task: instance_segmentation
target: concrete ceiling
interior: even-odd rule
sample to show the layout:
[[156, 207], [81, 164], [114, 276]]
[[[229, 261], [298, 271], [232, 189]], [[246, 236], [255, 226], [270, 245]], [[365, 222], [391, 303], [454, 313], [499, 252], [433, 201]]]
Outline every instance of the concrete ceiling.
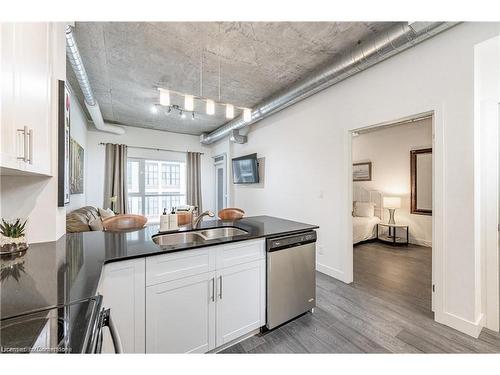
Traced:
[[[176, 114], [152, 113], [151, 109], [154, 104], [159, 102], [158, 86], [188, 94], [200, 95], [200, 62], [203, 57], [203, 96], [218, 100], [218, 65], [220, 60], [221, 70], [221, 101], [244, 107], [253, 107], [263, 100], [351, 49], [373, 35], [381, 32], [394, 24], [387, 22], [204, 22], [200, 23], [184, 22], [137, 23], [107, 22], [77, 22], [74, 32], [91, 85], [106, 122], [196, 135], [214, 130], [226, 122], [224, 106], [216, 106], [216, 115], [205, 115], [203, 102], [195, 102], [196, 119], [182, 119]], [[83, 97], [71, 68], [68, 63], [68, 79], [82, 105]], [[183, 98], [171, 95], [172, 103], [183, 106]]]

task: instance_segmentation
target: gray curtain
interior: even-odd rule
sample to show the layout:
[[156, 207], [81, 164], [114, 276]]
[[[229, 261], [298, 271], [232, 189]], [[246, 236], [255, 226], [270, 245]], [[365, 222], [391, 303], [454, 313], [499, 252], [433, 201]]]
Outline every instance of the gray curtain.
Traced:
[[187, 191], [186, 202], [188, 205], [197, 206], [199, 213], [203, 212], [202, 207], [201, 182], [201, 154], [197, 152], [187, 152], [186, 177], [186, 189]]
[[[105, 150], [105, 167], [104, 190], [104, 194], [103, 209], [112, 208], [116, 213], [124, 214], [128, 212], [127, 175], [127, 146], [125, 145], [107, 143]], [[116, 197], [116, 201], [112, 202], [112, 197]]]

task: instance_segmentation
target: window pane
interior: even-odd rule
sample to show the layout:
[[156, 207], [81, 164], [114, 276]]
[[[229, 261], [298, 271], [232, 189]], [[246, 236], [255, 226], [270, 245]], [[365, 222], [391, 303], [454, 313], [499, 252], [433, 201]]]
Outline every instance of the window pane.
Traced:
[[128, 199], [128, 204], [129, 212], [133, 214], [143, 214], [142, 209], [142, 197], [134, 196], [133, 197], [129, 196]]
[[147, 161], [145, 171], [146, 169], [145, 177], [145, 181], [146, 187], [149, 191], [150, 190], [152, 189], [157, 190], [158, 186], [158, 164], [157, 162], [153, 162]]
[[159, 211], [159, 198], [161, 197], [152, 196], [154, 197], [146, 197], [145, 217], [146, 216], [159, 216], [160, 212]]
[[131, 193], [138, 193], [139, 191], [139, 162], [137, 161], [130, 161], [130, 159], [127, 163], [127, 172], [128, 192]]
[[181, 162], [173, 162], [157, 160], [150, 160], [133, 158], [128, 160], [127, 166], [128, 178], [128, 190], [130, 194], [128, 200], [130, 213], [143, 214], [148, 218], [148, 222], [158, 222], [164, 208], [169, 211], [174, 207], [186, 204], [186, 185], [185, 163]]

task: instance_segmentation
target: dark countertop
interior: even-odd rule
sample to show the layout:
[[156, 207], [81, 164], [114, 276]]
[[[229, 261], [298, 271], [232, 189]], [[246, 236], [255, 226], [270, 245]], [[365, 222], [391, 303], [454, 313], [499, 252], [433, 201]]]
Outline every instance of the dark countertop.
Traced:
[[[16, 258], [1, 257], [0, 298], [0, 316], [2, 320], [31, 312], [71, 303], [95, 296], [102, 268], [105, 263], [127, 259], [155, 255], [167, 252], [178, 251], [238, 241], [296, 233], [318, 228], [317, 226], [266, 216], [247, 217], [234, 222], [224, 222], [217, 220], [206, 220], [200, 225], [200, 229], [227, 226], [232, 226], [245, 230], [248, 234], [222, 240], [211, 240], [201, 244], [188, 244], [160, 247], [153, 243], [151, 236], [158, 233], [158, 226], [149, 226], [138, 231], [123, 233], [89, 232], [67, 234], [55, 242], [34, 244], [22, 255]], [[190, 231], [189, 227], [180, 231]]]

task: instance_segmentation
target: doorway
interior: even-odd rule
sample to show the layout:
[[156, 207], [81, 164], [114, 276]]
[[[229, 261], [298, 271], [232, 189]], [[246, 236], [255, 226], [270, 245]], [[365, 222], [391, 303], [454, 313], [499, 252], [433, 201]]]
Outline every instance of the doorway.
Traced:
[[215, 208], [217, 212], [227, 207], [228, 196], [227, 193], [227, 157], [225, 153], [214, 157], [215, 181]]
[[388, 303], [402, 306], [413, 312], [433, 318], [434, 305], [433, 248], [434, 226], [433, 218], [434, 196], [434, 174], [433, 141], [434, 127], [433, 113], [429, 112], [356, 130], [351, 133], [352, 189], [353, 259], [353, 286], [364, 290]]

